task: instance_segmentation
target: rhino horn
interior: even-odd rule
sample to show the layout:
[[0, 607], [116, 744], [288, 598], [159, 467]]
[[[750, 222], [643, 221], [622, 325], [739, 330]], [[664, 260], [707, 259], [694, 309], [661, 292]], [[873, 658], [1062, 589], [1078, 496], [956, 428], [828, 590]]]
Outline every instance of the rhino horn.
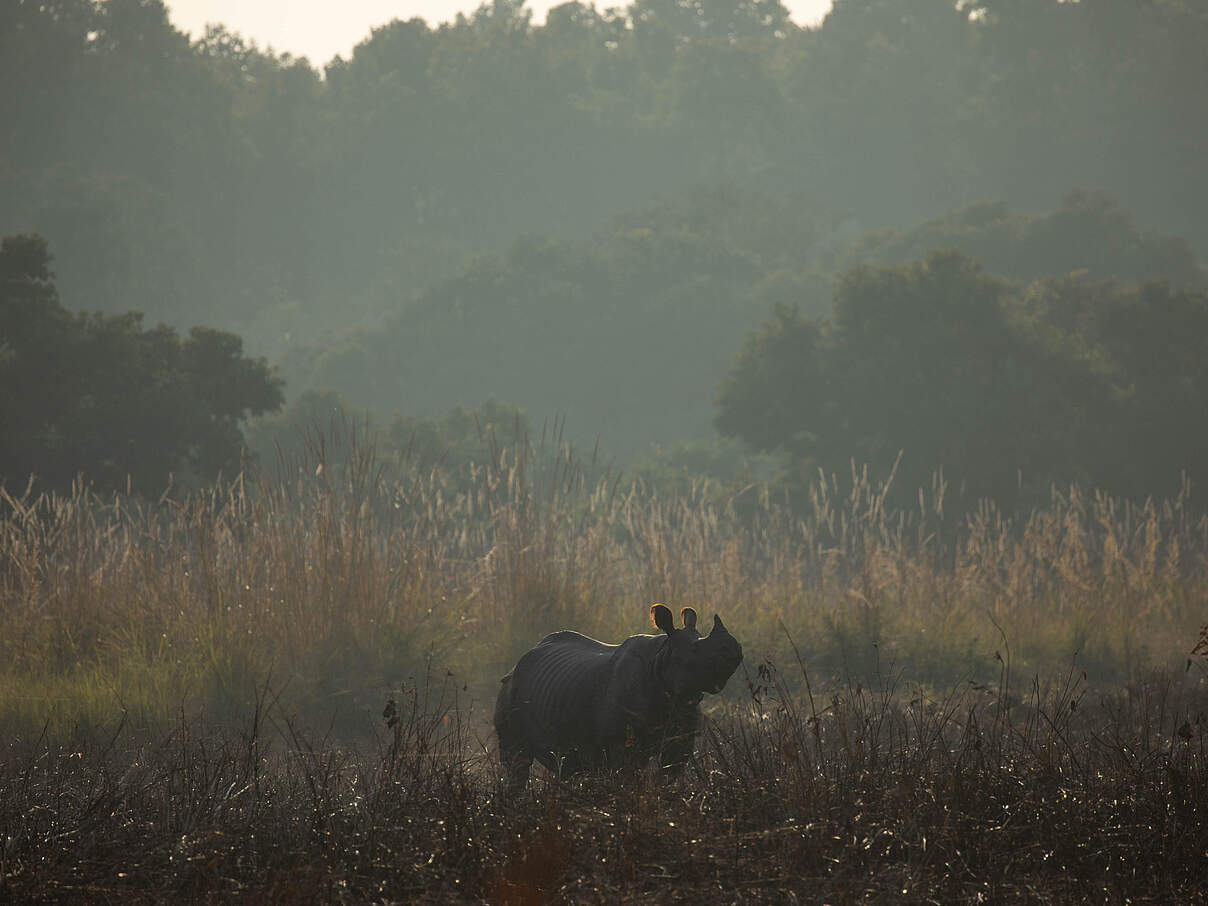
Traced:
[[674, 630], [673, 616], [671, 610], [663, 604], [654, 604], [651, 608], [651, 618], [657, 628], [670, 635]]
[[684, 607], [681, 611], [681, 616], [684, 628], [688, 630], [694, 630], [697, 620], [697, 612], [691, 607]]
[[715, 614], [713, 627], [710, 634], [719, 631], [724, 634], [728, 634], [728, 631], [724, 625], [719, 615]]

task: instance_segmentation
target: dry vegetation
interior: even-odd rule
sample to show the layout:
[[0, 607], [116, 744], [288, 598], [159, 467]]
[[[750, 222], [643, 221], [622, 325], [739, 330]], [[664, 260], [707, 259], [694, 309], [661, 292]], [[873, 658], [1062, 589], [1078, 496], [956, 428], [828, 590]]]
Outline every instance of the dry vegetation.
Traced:
[[[1208, 850], [1208, 630], [1208, 526], [1183, 499], [1138, 508], [1073, 489], [1027, 519], [1014, 522], [985, 507], [959, 519], [945, 515], [942, 483], [922, 493], [914, 513], [886, 513], [883, 489], [862, 478], [849, 495], [821, 484], [806, 511], [792, 513], [752, 488], [727, 496], [705, 486], [677, 495], [646, 494], [551, 451], [498, 451], [480, 470], [455, 477], [382, 463], [340, 430], [314, 438], [311, 462], [282, 464], [280, 478], [150, 502], [126, 498], [4, 496], [0, 534], [0, 729], [0, 899], [63, 901], [250, 900], [273, 901], [720, 902], [1203, 901]], [[570, 625], [609, 639], [634, 633], [654, 599], [719, 610], [745, 645], [747, 662], [712, 712], [692, 771], [670, 787], [648, 775], [564, 784], [543, 776], [515, 803], [498, 796], [485, 714], [506, 665], [546, 631]]]

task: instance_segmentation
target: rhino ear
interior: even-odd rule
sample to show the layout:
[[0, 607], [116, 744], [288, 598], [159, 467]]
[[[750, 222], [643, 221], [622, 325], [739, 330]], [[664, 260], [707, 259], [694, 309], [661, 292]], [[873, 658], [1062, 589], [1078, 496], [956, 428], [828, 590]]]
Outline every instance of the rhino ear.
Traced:
[[711, 634], [720, 630], [723, 633], [728, 633], [719, 615], [715, 614], [713, 628]]
[[690, 630], [694, 630], [697, 620], [697, 612], [691, 607], [684, 607], [681, 611], [681, 618], [685, 629]]
[[669, 608], [662, 604], [654, 604], [650, 609], [651, 618], [656, 627], [669, 635], [674, 631], [673, 615]]

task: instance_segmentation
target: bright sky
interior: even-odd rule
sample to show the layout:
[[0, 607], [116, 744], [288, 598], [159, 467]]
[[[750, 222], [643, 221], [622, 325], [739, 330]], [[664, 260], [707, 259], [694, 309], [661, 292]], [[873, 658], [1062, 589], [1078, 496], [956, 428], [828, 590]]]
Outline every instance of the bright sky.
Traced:
[[[319, 69], [337, 54], [348, 57], [352, 48], [369, 35], [371, 28], [396, 19], [408, 19], [419, 16], [432, 25], [452, 20], [459, 11], [471, 12], [480, 5], [479, 0], [166, 0], [172, 22], [179, 29], [199, 38], [207, 23], [221, 23], [263, 47], [270, 46], [276, 51], [307, 57]], [[797, 24], [815, 24], [823, 19], [833, 0], [787, 0], [785, 4]], [[536, 22], [542, 22], [547, 10], [563, 0], [528, 0]], [[625, 3], [596, 3], [601, 8]]]

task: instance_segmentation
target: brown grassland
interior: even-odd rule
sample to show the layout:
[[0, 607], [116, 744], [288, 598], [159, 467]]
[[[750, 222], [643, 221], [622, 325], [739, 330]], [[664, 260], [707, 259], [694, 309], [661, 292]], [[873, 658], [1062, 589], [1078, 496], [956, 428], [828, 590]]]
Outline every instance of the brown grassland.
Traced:
[[[1205, 902], [1208, 898], [1208, 577], [1208, 523], [1182, 498], [1136, 506], [1076, 488], [1054, 491], [1048, 506], [1013, 520], [985, 505], [950, 517], [938, 478], [910, 512], [886, 510], [885, 489], [864, 476], [819, 482], [807, 506], [789, 510], [759, 486], [654, 492], [577, 462], [565, 449], [493, 450], [488, 462], [463, 474], [380, 462], [350, 431], [315, 437], [310, 461], [280, 463], [275, 475], [150, 502], [125, 496], [0, 494], [0, 900], [20, 902], [802, 902]], [[690, 771], [672, 783], [651, 772], [564, 782], [539, 772], [519, 801], [500, 796], [488, 717], [497, 681], [519, 654], [550, 630], [571, 627], [610, 641], [641, 631], [654, 600], [721, 612], [747, 656], [724, 695], [711, 700]]]

